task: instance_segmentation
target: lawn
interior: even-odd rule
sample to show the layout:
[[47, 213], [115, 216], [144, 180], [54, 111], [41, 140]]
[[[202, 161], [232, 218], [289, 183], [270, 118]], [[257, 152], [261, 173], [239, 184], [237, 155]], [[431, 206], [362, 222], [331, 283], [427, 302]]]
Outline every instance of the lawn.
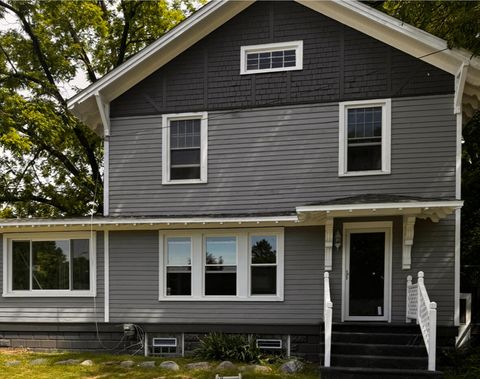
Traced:
[[[169, 378], [186, 379], [214, 379], [216, 374], [225, 375], [238, 375], [245, 363], [236, 363], [234, 369], [219, 371], [216, 367], [219, 362], [210, 362], [213, 368], [200, 370], [188, 370], [185, 366], [189, 363], [196, 362], [196, 360], [185, 358], [177, 358], [167, 359], [137, 356], [84, 353], [56, 352], [50, 353], [40, 353], [16, 349], [1, 349], [0, 354], [0, 378], [24, 379], [72, 379], [77, 378], [100, 379], [118, 378], [139, 379]], [[307, 365], [302, 372], [294, 375], [282, 373], [279, 369], [281, 363], [268, 365], [273, 371], [266, 373], [260, 373], [249, 370], [242, 371], [242, 377], [246, 379], [261, 378], [319, 379], [318, 365]], [[174, 372], [158, 367], [160, 363], [167, 360], [173, 360], [180, 366], [180, 370]], [[63, 365], [54, 364], [59, 361], [63, 361], [70, 359], [82, 361], [91, 360], [94, 364], [90, 366], [83, 366], [78, 363]], [[138, 364], [146, 361], [155, 361], [155, 368], [147, 368], [139, 367]], [[121, 361], [134, 360], [134, 365], [129, 368], [119, 366]], [[31, 365], [32, 360], [44, 358], [46, 363], [36, 365]], [[9, 367], [7, 362], [18, 361], [17, 365]]]

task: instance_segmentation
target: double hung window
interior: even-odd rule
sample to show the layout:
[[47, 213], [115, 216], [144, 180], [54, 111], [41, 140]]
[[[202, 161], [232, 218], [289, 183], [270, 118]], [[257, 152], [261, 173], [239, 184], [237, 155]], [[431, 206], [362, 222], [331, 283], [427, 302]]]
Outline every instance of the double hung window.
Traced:
[[162, 152], [162, 184], [178, 184], [205, 183], [207, 180], [207, 113], [189, 113], [187, 114], [163, 115], [162, 120], [162, 139], [163, 137]]
[[390, 174], [390, 140], [391, 108], [390, 99], [385, 100], [360, 101], [340, 103], [340, 129], [339, 148], [340, 152], [339, 161], [339, 176], [346, 176], [382, 174]]

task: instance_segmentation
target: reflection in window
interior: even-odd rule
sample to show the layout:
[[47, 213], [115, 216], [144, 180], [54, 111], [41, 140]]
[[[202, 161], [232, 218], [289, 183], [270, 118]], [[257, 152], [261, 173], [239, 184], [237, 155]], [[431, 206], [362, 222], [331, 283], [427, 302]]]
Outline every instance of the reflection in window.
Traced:
[[70, 240], [20, 241], [12, 241], [11, 261], [12, 267], [12, 290], [30, 291], [31, 290], [90, 290], [90, 272], [89, 239], [72, 239]]
[[205, 267], [205, 295], [236, 295], [237, 291], [236, 287], [237, 269], [237, 242], [236, 237], [206, 237], [206, 244]]
[[277, 278], [277, 243], [276, 236], [252, 236], [251, 241], [251, 295], [267, 295], [276, 294], [277, 290], [276, 286]]
[[167, 296], [191, 295], [191, 239], [188, 237], [173, 237], [167, 239]]

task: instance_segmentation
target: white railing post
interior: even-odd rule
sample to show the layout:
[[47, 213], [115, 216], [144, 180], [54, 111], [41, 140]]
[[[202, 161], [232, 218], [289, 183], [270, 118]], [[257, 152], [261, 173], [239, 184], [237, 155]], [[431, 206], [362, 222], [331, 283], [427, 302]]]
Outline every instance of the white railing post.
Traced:
[[437, 312], [437, 305], [434, 301], [430, 303], [429, 318], [429, 341], [428, 364], [428, 371], [435, 371], [436, 363], [436, 334]]
[[330, 292], [329, 277], [329, 273], [325, 271], [324, 276], [324, 367], [330, 367], [331, 359], [331, 344], [332, 326], [333, 308], [333, 304], [331, 301]]
[[424, 275], [423, 271], [419, 271], [418, 273], [417, 282], [417, 320], [416, 320], [418, 325], [420, 323], [421, 311], [421, 304], [422, 298], [421, 289], [423, 285], [424, 287]]
[[413, 276], [409, 275], [407, 277], [407, 281], [406, 300], [406, 323], [411, 323], [411, 318], [409, 318], [410, 310], [410, 303], [409, 298], [410, 288], [412, 285], [412, 277]]

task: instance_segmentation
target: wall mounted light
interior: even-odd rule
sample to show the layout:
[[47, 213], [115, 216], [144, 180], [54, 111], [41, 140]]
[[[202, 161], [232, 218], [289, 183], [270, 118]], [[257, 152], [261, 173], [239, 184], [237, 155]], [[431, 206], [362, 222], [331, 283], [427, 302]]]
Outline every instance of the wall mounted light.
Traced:
[[341, 242], [342, 238], [340, 231], [337, 229], [336, 233], [335, 231], [334, 241], [334, 245], [338, 252], [341, 246], [342, 240]]

